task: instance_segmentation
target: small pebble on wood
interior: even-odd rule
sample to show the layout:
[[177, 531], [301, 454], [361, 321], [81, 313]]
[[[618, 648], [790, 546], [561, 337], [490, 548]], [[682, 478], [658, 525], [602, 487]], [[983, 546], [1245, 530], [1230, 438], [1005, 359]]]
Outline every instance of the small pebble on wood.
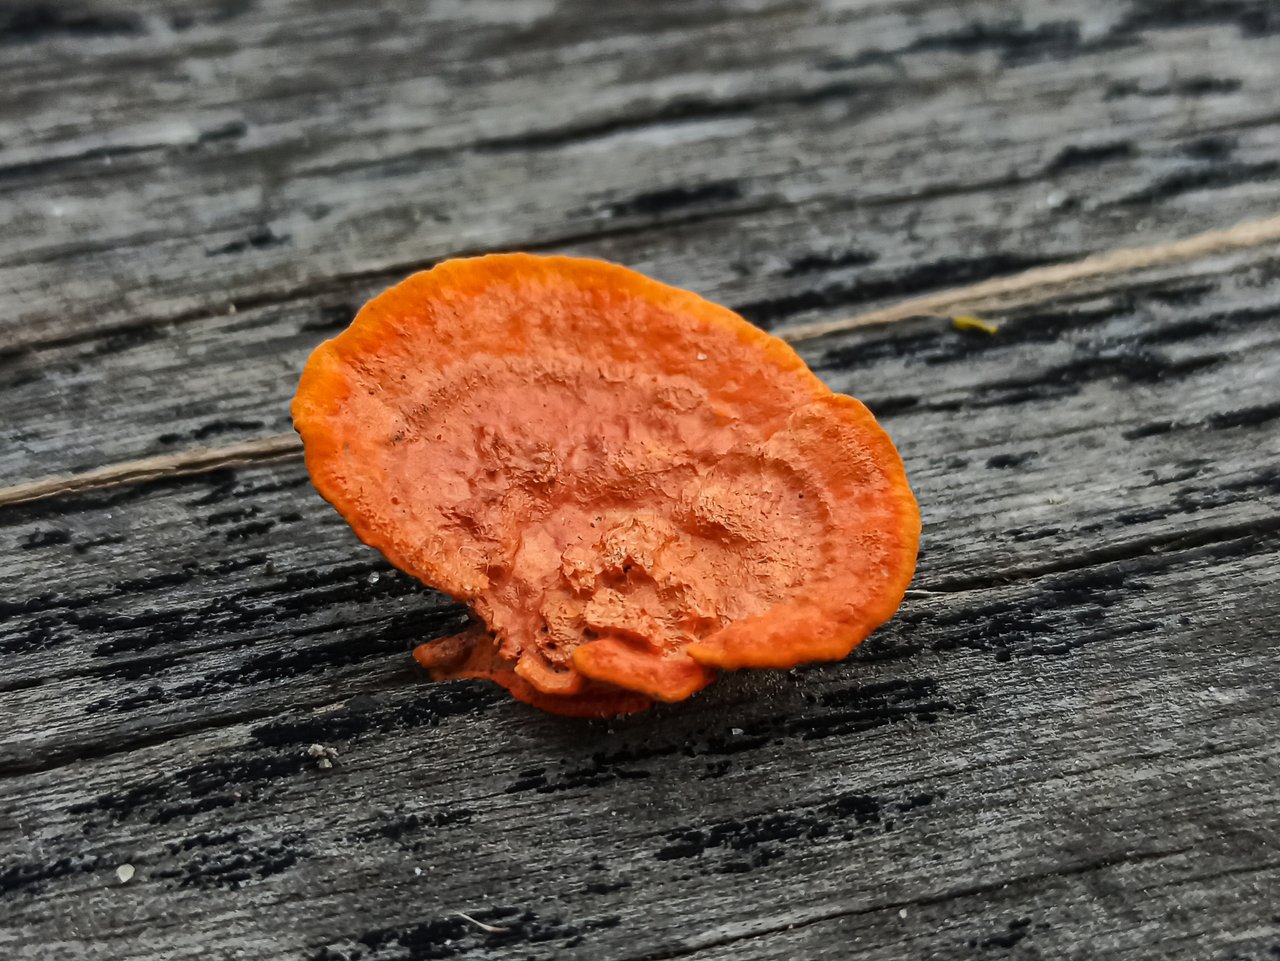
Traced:
[[340, 752], [335, 748], [313, 742], [306, 750], [307, 756], [316, 760], [317, 767], [321, 769], [331, 769]]

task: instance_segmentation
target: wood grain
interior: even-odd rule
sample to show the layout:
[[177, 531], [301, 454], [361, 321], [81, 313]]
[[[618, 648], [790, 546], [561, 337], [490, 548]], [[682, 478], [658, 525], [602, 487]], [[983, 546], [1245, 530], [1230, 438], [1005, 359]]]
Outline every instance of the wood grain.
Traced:
[[[866, 400], [898, 441], [926, 515], [921, 570], [899, 616], [843, 664], [725, 678], [691, 701], [618, 723], [572, 723], [531, 712], [481, 684], [426, 685], [407, 652], [466, 616], [359, 545], [293, 460], [219, 468], [0, 509], [0, 956], [18, 959], [420, 959], [1171, 958], [1262, 961], [1280, 952], [1280, 667], [1280, 250], [1265, 247], [1090, 283], [993, 315], [994, 337], [925, 318], [806, 341], [801, 354], [829, 384]], [[779, 329], [1118, 247], [1160, 242], [1276, 212], [1280, 22], [1267, 2], [800, 0], [334, 4], [297, 0], [103, 1], [0, 9], [0, 203], [8, 216], [0, 240], [0, 485], [287, 431], [287, 403], [305, 355], [380, 287], [447, 254], [515, 247], [605, 255], [692, 288]], [[327, 770], [308, 749], [316, 743], [339, 751]]]
[[[1280, 40], [1266, 29], [1241, 28], [1238, 11], [1205, 14], [1175, 30], [1159, 29], [1100, 0], [1081, 4], [1066, 18], [1056, 2], [856, 5], [788, 3], [661, 5], [647, 19], [570, 4], [530, 3], [525, 14], [478, 24], [465, 12], [406, 3], [354, 18], [344, 6], [243, 4], [216, 25], [206, 13], [179, 31], [158, 11], [137, 16], [136, 29], [95, 39], [87, 69], [66, 37], [10, 46], [12, 105], [0, 141], [17, 143], [5, 182], [13, 221], [0, 249], [0, 283], [24, 304], [24, 326], [9, 348], [208, 319], [235, 309], [286, 303], [396, 277], [448, 254], [498, 248], [581, 247], [606, 237], [751, 209], [835, 200], [860, 207], [918, 203], [929, 196], [976, 192], [997, 200], [1006, 188], [1037, 182], [1039, 206], [1085, 208], [1084, 220], [1119, 222], [1124, 231], [1169, 229], [1181, 207], [1181, 232], [1276, 199], [1276, 119], [1267, 64], [1280, 56]], [[727, 263], [743, 255], [722, 245], [700, 251], [699, 263]], [[109, 79], [117, 93], [106, 111], [84, 104]], [[1170, 93], [1128, 92], [1137, 77], [1167, 80]], [[785, 236], [768, 237], [771, 254], [790, 254]], [[1199, 89], [1172, 82], [1183, 75], [1209, 78]]]

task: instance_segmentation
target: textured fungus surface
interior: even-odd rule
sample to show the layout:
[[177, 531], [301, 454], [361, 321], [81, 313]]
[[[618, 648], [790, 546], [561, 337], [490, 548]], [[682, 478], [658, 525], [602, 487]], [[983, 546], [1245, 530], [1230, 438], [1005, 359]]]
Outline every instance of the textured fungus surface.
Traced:
[[915, 566], [919, 515], [893, 444], [860, 402], [830, 392], [786, 345], [721, 307], [617, 266], [592, 260], [512, 254], [451, 261], [407, 279], [366, 304], [348, 330], [317, 348], [308, 362], [292, 409], [315, 484], [363, 539], [409, 573], [467, 603], [482, 622], [460, 635], [420, 646], [414, 656], [435, 678], [486, 677], [506, 686], [517, 698], [559, 714], [605, 717], [687, 697], [712, 681], [716, 668], [777, 667], [841, 658], [896, 610]]

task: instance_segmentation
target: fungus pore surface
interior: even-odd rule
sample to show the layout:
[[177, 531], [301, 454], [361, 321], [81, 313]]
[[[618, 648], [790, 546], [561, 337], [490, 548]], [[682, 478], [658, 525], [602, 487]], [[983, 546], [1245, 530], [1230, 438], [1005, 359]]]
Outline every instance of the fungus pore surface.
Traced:
[[307, 362], [292, 409], [314, 483], [361, 537], [404, 571], [470, 605], [478, 621], [463, 634], [421, 645], [414, 656], [437, 679], [480, 676], [500, 683], [519, 699], [561, 715], [610, 716], [684, 698], [711, 682], [717, 669], [774, 668], [843, 657], [896, 610], [915, 567], [920, 517], [894, 444], [859, 401], [832, 393], [788, 346], [721, 307], [618, 266], [592, 260], [508, 254], [449, 261], [395, 285], [365, 305], [347, 330], [318, 347]]

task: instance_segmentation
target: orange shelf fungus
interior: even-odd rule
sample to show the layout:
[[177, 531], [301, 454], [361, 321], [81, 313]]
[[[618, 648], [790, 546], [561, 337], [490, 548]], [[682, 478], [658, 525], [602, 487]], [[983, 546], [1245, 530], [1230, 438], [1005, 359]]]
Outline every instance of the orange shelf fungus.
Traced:
[[607, 262], [510, 254], [449, 261], [405, 280], [367, 303], [347, 330], [318, 347], [307, 362], [292, 408], [313, 482], [360, 536], [402, 570], [470, 605], [478, 623], [460, 635], [421, 645], [414, 656], [435, 678], [488, 678], [531, 705], [562, 715], [607, 717], [689, 697], [723, 669], [776, 668], [843, 657], [896, 610], [914, 570], [921, 522], [898, 452], [860, 402], [831, 392], [789, 347], [722, 307]]

